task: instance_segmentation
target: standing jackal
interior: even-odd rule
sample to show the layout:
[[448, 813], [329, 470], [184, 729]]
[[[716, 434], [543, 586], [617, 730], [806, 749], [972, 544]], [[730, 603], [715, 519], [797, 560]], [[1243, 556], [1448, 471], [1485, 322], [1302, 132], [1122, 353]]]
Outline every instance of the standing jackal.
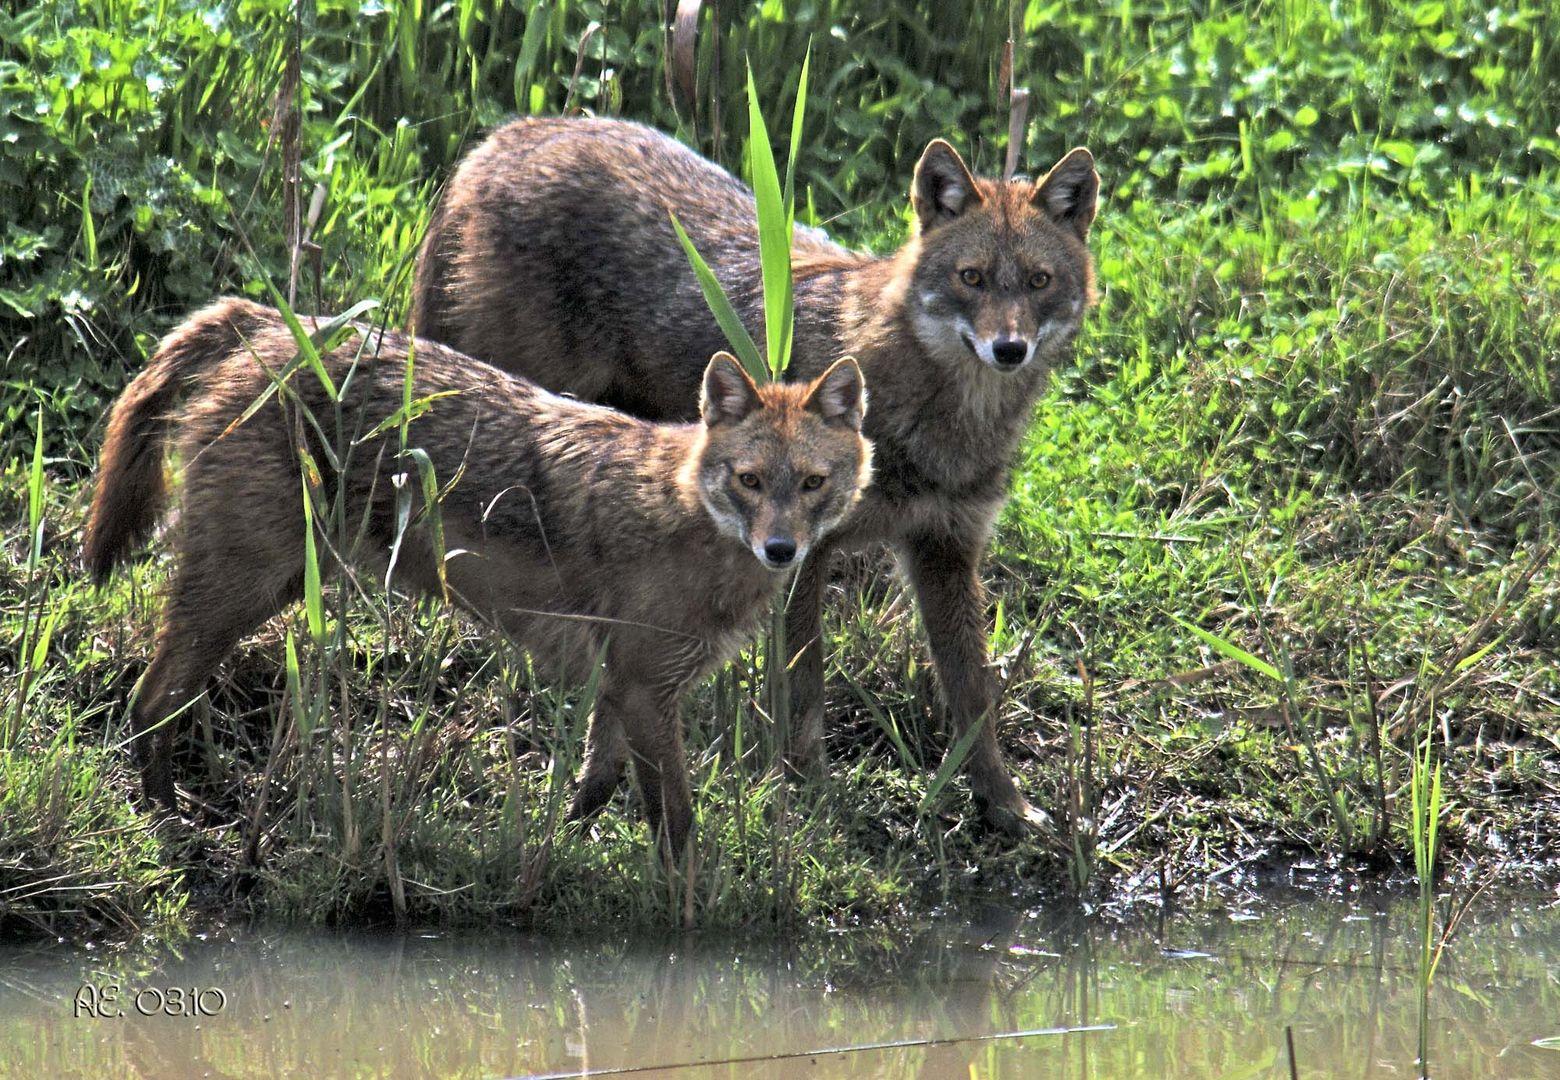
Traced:
[[301, 492], [300, 439], [321, 464], [328, 502], [339, 495], [357, 542], [348, 559], [413, 590], [447, 594], [463, 608], [494, 623], [562, 676], [583, 682], [599, 654], [605, 661], [571, 817], [588, 815], [609, 800], [631, 755], [652, 829], [680, 854], [693, 819], [676, 704], [687, 687], [730, 656], [750, 634], [787, 575], [851, 508], [870, 475], [870, 446], [860, 434], [865, 399], [856, 364], [843, 360], [807, 384], [756, 387], [730, 355], [716, 355], [704, 372], [700, 424], [655, 424], [557, 396], [434, 343], [418, 342], [412, 362], [411, 400], [427, 407], [407, 424], [407, 446], [423, 450], [445, 490], [438, 505], [443, 551], [425, 519], [398, 535], [397, 486], [414, 467], [401, 454], [395, 418], [402, 413], [411, 339], [354, 325], [357, 339], [323, 354], [324, 366], [341, 393], [344, 438], [333, 459], [303, 409], [328, 426], [335, 409], [316, 374], [301, 367], [275, 396], [246, 417], [299, 351], [279, 312], [230, 298], [195, 315], [169, 335], [112, 410], [84, 542], [85, 565], [101, 582], [149, 531], [165, 504], [164, 448], [176, 448], [181, 465], [172, 575], [153, 657], [134, 704], [133, 723], [146, 800], [174, 808], [171, 716], [201, 693], [208, 678], [237, 641], [303, 594], [306, 528]]
[[[916, 167], [911, 192], [918, 230], [896, 254], [878, 260], [842, 249], [814, 230], [798, 228], [792, 240], [796, 322], [791, 377], [810, 378], [844, 355], [857, 357], [874, 399], [865, 431], [876, 447], [876, 474], [856, 513], [801, 569], [788, 612], [786, 642], [794, 649], [792, 762], [816, 769], [822, 762], [823, 686], [819, 612], [829, 550], [886, 541], [896, 550], [916, 592], [956, 737], [976, 723], [983, 726], [965, 764], [988, 821], [1011, 830], [1044, 819], [1019, 793], [1000, 756], [993, 726], [999, 696], [987, 653], [987, 622], [978, 564], [1005, 496], [1009, 469], [1049, 370], [1067, 357], [1093, 295], [1092, 259], [1085, 242], [1096, 211], [1098, 180], [1089, 151], [1075, 148], [1039, 181], [977, 179], [946, 141], [929, 144]], [[692, 415], [702, 361], [723, 342], [668, 218], [674, 212], [757, 338], [763, 331], [761, 272], [752, 192], [723, 170], [648, 127], [611, 120], [529, 118], [501, 127], [467, 157], [449, 183], [418, 257], [413, 319], [416, 331], [558, 390], [662, 420]]]

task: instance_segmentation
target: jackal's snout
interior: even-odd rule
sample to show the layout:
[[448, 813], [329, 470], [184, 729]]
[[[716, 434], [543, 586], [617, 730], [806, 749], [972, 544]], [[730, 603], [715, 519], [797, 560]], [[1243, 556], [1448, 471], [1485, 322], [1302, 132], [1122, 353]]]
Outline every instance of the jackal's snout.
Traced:
[[991, 345], [992, 358], [995, 366], [1002, 369], [1017, 368], [1026, 362], [1030, 355], [1033, 347], [1033, 342], [1024, 338], [1005, 338], [997, 338]]
[[797, 543], [793, 539], [778, 537], [770, 537], [764, 542], [762, 551], [763, 559], [771, 567], [780, 568], [789, 566], [795, 558], [798, 550]]

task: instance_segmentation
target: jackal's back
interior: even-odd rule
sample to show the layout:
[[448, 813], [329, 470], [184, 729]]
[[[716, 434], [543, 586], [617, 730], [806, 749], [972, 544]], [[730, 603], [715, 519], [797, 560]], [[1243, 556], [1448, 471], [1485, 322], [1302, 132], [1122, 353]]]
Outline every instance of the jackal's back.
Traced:
[[[753, 194], [732, 175], [651, 127], [615, 120], [526, 118], [500, 128], [464, 160], [436, 212], [420, 255], [414, 295], [413, 330], [557, 390], [655, 419], [693, 418], [698, 402], [693, 390], [708, 358], [725, 346], [670, 222], [674, 213], [761, 342], [761, 282]], [[853, 262], [856, 258], [815, 230], [797, 229], [794, 258], [815, 263]]]

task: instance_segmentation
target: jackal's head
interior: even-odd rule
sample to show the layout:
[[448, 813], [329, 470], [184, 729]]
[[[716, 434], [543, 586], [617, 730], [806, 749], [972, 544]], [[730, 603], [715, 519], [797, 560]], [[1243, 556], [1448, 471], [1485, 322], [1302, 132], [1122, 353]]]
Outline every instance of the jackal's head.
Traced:
[[812, 546], [843, 520], [870, 479], [871, 446], [860, 433], [866, 405], [862, 376], [854, 360], [842, 359], [810, 383], [756, 385], [733, 356], [724, 352], [715, 354], [704, 375], [700, 410], [705, 428], [698, 454], [696, 481], [700, 499], [722, 532], [742, 542], [766, 567], [779, 571], [801, 563]]
[[915, 171], [911, 201], [918, 219], [918, 237], [906, 251], [910, 258], [907, 300], [916, 339], [933, 357], [945, 363], [977, 362], [1000, 373], [1047, 368], [1072, 341], [1093, 298], [1093, 267], [1086, 241], [1096, 210], [1098, 179], [1089, 150], [1071, 150], [1043, 179], [1002, 181], [975, 178], [949, 143], [935, 139], [924, 152]]

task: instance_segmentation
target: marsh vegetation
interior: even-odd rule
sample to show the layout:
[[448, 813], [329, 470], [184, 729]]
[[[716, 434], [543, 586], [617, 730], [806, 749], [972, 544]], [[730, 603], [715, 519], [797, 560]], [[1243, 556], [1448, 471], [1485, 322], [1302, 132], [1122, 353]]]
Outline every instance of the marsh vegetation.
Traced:
[[153, 825], [133, 807], [125, 702], [143, 666], [163, 565], [153, 557], [103, 591], [88, 586], [76, 553], [104, 411], [166, 330], [220, 293], [268, 298], [296, 282], [296, 307], [401, 318], [416, 247], [441, 180], [481, 133], [515, 112], [591, 111], [653, 122], [741, 172], [748, 63], [782, 155], [798, 68], [812, 47], [804, 143], [796, 149], [796, 216], [865, 249], [891, 250], [906, 234], [909, 169], [930, 137], [950, 137], [979, 172], [998, 173], [1007, 147], [1006, 17], [977, 2], [765, 3], [702, 16], [693, 98], [671, 99], [660, 4], [567, 0], [198, 4], [48, 0], [0, 15], [0, 439], [7, 499], [0, 521], [0, 929], [69, 932], [95, 927], [180, 933], [198, 911], [258, 908], [281, 920], [696, 924], [835, 923], [920, 912], [974, 891], [1124, 904], [1255, 889], [1272, 875], [1414, 872], [1416, 769], [1440, 768], [1440, 892], [1555, 880], [1560, 852], [1560, 560], [1554, 548], [1560, 481], [1560, 95], [1560, 21], [1543, 0], [1512, 3], [1012, 5], [1012, 82], [1034, 95], [1019, 168], [1034, 169], [1083, 143], [1097, 156], [1105, 195], [1092, 237], [1102, 294], [1077, 353], [1037, 410], [987, 564], [1004, 704], [998, 730], [1028, 796], [1057, 815], [1059, 834], [1012, 845], [976, 828], [962, 781], [943, 774], [931, 672], [909, 597], [886, 559], [856, 558], [838, 572], [827, 608], [831, 778], [809, 787], [783, 781], [758, 646], [704, 688], [686, 712], [701, 846], [691, 874], [666, 873], [628, 802], [583, 829], [561, 823], [589, 700], [538, 678], [522, 653], [434, 607], [362, 595], [341, 581], [244, 645], [191, 718], [181, 765], [200, 829]]

